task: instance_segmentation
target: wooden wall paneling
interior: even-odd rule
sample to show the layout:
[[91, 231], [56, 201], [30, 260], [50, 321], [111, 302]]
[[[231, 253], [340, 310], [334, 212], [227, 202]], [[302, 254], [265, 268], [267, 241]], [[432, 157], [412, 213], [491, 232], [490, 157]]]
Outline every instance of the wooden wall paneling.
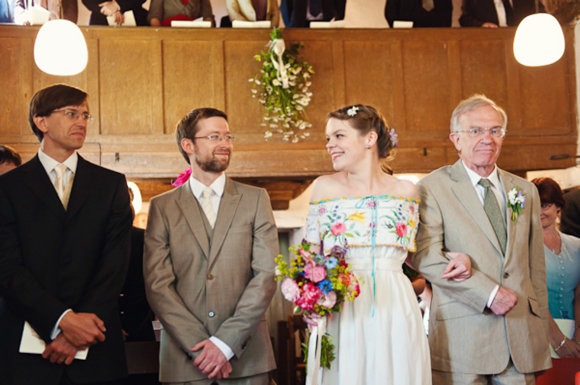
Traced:
[[161, 131], [159, 127], [155, 128], [157, 113], [162, 107], [158, 96], [163, 94], [160, 85], [162, 81], [161, 70], [159, 65], [160, 57], [159, 45], [157, 41], [146, 39], [99, 39], [100, 94], [101, 120], [101, 134], [106, 135], [131, 134], [153, 134]]
[[333, 74], [334, 102], [334, 107], [335, 109], [346, 104], [346, 92], [345, 75], [346, 71], [345, 64], [345, 57], [344, 44], [342, 40], [332, 41], [332, 52]]
[[507, 138], [515, 136], [521, 135], [523, 130], [522, 128], [523, 122], [521, 105], [522, 101], [521, 97], [522, 95], [520, 77], [520, 72], [522, 65], [516, 61], [513, 52], [513, 38], [507, 42], [504, 43], [504, 54], [506, 66], [505, 74], [507, 82], [507, 91], [508, 99], [506, 104], [499, 104], [506, 112], [508, 117], [507, 134]]
[[463, 98], [462, 96], [464, 91], [464, 83], [462, 80], [463, 73], [462, 68], [462, 61], [460, 45], [460, 41], [454, 40], [446, 40], [444, 46], [447, 50], [448, 56], [448, 75], [450, 80], [449, 89], [449, 101], [447, 120], [447, 125], [443, 131], [445, 132], [444, 137], [447, 137], [450, 130], [450, 119], [453, 111], [457, 105]]
[[346, 104], [350, 105], [359, 103], [373, 106], [383, 115], [388, 122], [395, 121], [395, 97], [403, 97], [393, 93], [394, 81], [392, 61], [397, 59], [393, 57], [393, 52], [390, 41], [371, 42], [346, 40], [344, 44], [345, 58]]
[[498, 162], [498, 166], [503, 169], [515, 171], [522, 171], [548, 169], [562, 167], [562, 168], [572, 166], [569, 159], [564, 161], [552, 161], [548, 158], [553, 154], [575, 154], [577, 146], [576, 141], [565, 144], [564, 143], [556, 144], [529, 144], [525, 146], [509, 144], [504, 144]]
[[569, 104], [569, 98], [561, 98], [557, 95], [569, 95], [571, 91], [568, 85], [566, 60], [562, 59], [552, 65], [544, 67], [521, 67], [519, 72], [520, 76], [520, 106], [522, 113], [522, 127], [526, 127], [520, 135], [541, 135], [548, 131], [553, 134], [565, 134], [571, 132], [570, 111], [574, 107]]
[[[223, 108], [223, 79], [216, 78], [216, 71], [223, 71], [223, 60], [220, 60], [221, 42], [180, 40], [176, 41], [167, 40], [163, 42], [163, 91], [164, 98], [163, 109], [165, 113], [165, 134], [173, 134], [177, 122], [193, 109], [203, 107]], [[220, 94], [216, 95], [216, 89], [220, 89]]]
[[429, 172], [436, 168], [445, 165], [445, 152], [443, 147], [438, 144], [437, 145], [431, 146], [427, 145], [423, 147], [399, 146], [394, 153], [394, 159], [389, 162], [390, 167], [397, 173], [404, 172], [407, 170], [413, 170], [416, 172]]
[[460, 42], [460, 56], [462, 93], [460, 99], [455, 101], [454, 109], [461, 99], [462, 100], [476, 94], [484, 94], [508, 111], [508, 93], [505, 51], [505, 41], [499, 40], [481, 40], [475, 41], [465, 40]]
[[17, 136], [30, 133], [27, 117], [29, 100], [32, 95], [32, 67], [34, 63], [31, 51], [33, 43], [32, 39], [25, 39], [14, 37], [0, 37], [0, 67], [2, 70], [2, 74], [0, 98], [0, 132], [3, 134], [8, 134]]
[[402, 41], [404, 74], [403, 75], [405, 91], [405, 101], [407, 124], [407, 131], [422, 135], [440, 137], [448, 130], [449, 124], [451, 91], [449, 86], [451, 82], [449, 71], [449, 60], [448, 47], [446, 41]]
[[[310, 79], [312, 84], [309, 90], [313, 95], [309, 105], [306, 109], [312, 127], [308, 129], [310, 133], [309, 141], [322, 142], [326, 142], [325, 130], [328, 113], [341, 106], [336, 106], [335, 101], [336, 96], [334, 87], [335, 75], [335, 64], [338, 64], [340, 69], [341, 63], [336, 63], [332, 60], [335, 56], [333, 51], [334, 45], [327, 41], [322, 41], [313, 40], [304, 42], [305, 46], [300, 51], [303, 60], [311, 64], [315, 72]], [[297, 41], [292, 41], [286, 44], [291, 44], [298, 43]]]
[[260, 125], [262, 121], [263, 110], [257, 98], [251, 98], [253, 85], [248, 79], [253, 78], [261, 67], [261, 62], [254, 61], [254, 56], [267, 49], [267, 40], [262, 41], [224, 41], [224, 50], [225, 86], [226, 93], [225, 97], [226, 109], [231, 130], [237, 136], [236, 143], [264, 143], [264, 128]]
[[389, 119], [387, 119], [387, 124], [391, 127], [395, 128], [401, 142], [400, 147], [404, 146], [404, 139], [410, 136], [406, 133], [407, 129], [407, 125], [405, 99], [405, 87], [403, 77], [404, 73], [402, 55], [402, 43], [400, 40], [396, 40], [391, 43], [391, 58], [392, 88], [391, 92], [393, 95], [393, 116]]

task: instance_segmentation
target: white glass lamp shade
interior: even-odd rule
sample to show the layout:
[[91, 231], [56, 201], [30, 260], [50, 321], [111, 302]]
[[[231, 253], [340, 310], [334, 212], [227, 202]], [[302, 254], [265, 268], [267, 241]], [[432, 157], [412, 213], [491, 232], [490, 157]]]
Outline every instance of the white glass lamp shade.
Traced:
[[552, 15], [544, 13], [538, 13], [526, 17], [520, 24], [517, 29], [514, 40], [514, 55], [517, 61], [526, 66], [544, 66], [554, 63], [562, 57], [565, 47], [565, 41], [562, 29], [558, 21]]
[[41, 27], [37, 35], [34, 48], [34, 56], [35, 62], [39, 69], [48, 74], [60, 76], [70, 76], [75, 75], [83, 71], [86, 67], [88, 60], [88, 52], [85, 39], [81, 31], [78, 26], [70, 21], [61, 19], [49, 21]]

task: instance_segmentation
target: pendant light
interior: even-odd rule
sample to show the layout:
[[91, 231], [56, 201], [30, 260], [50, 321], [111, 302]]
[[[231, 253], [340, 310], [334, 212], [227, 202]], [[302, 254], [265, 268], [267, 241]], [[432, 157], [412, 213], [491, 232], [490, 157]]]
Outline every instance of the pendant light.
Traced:
[[77, 25], [68, 20], [61, 19], [49, 21], [42, 26], [37, 35], [34, 47], [34, 56], [35, 62], [39, 69], [48, 74], [59, 76], [73, 76], [83, 71], [86, 67], [88, 60], [88, 51], [85, 39], [81, 31]]

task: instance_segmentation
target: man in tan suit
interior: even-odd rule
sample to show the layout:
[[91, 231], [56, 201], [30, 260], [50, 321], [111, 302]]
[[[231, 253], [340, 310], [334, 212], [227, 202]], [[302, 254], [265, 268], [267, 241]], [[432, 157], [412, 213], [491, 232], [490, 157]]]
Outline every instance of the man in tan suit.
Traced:
[[149, 217], [145, 238], [144, 271], [147, 295], [151, 307], [162, 323], [160, 362], [160, 381], [164, 383], [259, 385], [268, 384], [268, 372], [276, 367], [264, 314], [276, 289], [274, 278], [275, 258], [278, 251], [277, 231], [274, 221], [269, 198], [265, 190], [234, 182], [224, 175], [232, 153], [232, 137], [225, 113], [211, 108], [202, 108], [191, 111], [177, 125], [176, 133], [179, 150], [191, 166], [192, 176], [182, 186], [152, 199], [150, 204]]
[[[506, 131], [507, 119], [505, 112], [492, 101], [481, 95], [475, 95], [459, 104], [452, 115], [450, 137], [460, 155], [460, 160], [453, 165], [436, 170], [419, 182], [420, 206], [420, 226], [418, 236], [418, 250], [411, 260], [413, 264], [433, 285], [433, 294], [429, 337], [434, 384], [535, 384], [534, 374], [550, 367], [551, 363], [547, 337], [548, 323], [548, 309], [539, 196], [535, 187], [525, 180], [499, 169], [496, 165]], [[447, 251], [462, 252], [471, 257], [472, 265], [471, 277], [463, 282], [440, 279], [449, 258], [445, 256]], [[514, 191], [521, 192], [527, 200], [514, 208], [508, 203]]]

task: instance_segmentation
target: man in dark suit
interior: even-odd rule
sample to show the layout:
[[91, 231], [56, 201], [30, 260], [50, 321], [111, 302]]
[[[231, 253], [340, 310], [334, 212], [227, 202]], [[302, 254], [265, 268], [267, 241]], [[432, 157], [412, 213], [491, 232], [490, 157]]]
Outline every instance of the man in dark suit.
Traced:
[[[126, 181], [123, 175], [89, 163], [77, 154], [85, 140], [88, 122], [93, 120], [89, 113], [86, 92], [66, 85], [54, 85], [37, 92], [30, 102], [29, 122], [33, 131], [41, 142], [37, 156], [18, 168], [0, 177], [0, 297], [0, 381], [3, 385], [58, 384], [114, 384], [127, 375], [127, 370], [117, 301], [124, 279], [128, 257], [131, 214]], [[21, 336], [30, 326], [46, 345], [41, 354], [21, 353]], [[86, 359], [75, 359], [76, 353], [88, 348]]]
[[385, 16], [392, 29], [394, 21], [412, 21], [415, 28], [420, 27], [451, 27], [452, 21], [452, 12], [453, 8], [451, 0], [388, 0], [385, 9]]
[[[496, 28], [502, 26], [518, 26], [521, 21], [527, 16], [536, 12], [535, 0], [502, 0], [502, 6], [496, 6], [494, 0], [463, 0], [462, 13], [459, 22], [462, 27], [481, 27]], [[539, 11], [543, 12], [544, 8], [540, 3]]]
[[308, 28], [311, 21], [329, 21], [333, 19], [338, 20], [344, 19], [345, 11], [345, 0], [283, 0], [280, 7], [282, 15], [287, 27]]
[[564, 233], [572, 235], [576, 237], [580, 237], [580, 190], [575, 190], [569, 192], [564, 195], [566, 201], [566, 205], [562, 211], [560, 230]]

